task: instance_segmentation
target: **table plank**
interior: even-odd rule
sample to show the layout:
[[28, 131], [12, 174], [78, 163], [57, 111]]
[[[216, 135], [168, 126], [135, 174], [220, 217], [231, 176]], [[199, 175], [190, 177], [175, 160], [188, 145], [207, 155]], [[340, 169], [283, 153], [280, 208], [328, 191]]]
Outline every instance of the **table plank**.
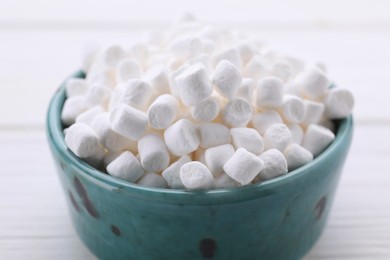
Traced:
[[[55, 258], [68, 259], [95, 259], [78, 239], [71, 225], [65, 202], [46, 142], [44, 132], [39, 130], [33, 131], [17, 130], [19, 131], [0, 131], [0, 158], [2, 158], [2, 180], [0, 184], [0, 259], [51, 259]], [[352, 147], [345, 166], [329, 222], [322, 236], [316, 245], [304, 259], [308, 260], [327, 259], [390, 259], [390, 205], [389, 196], [390, 176], [387, 169], [390, 138], [388, 134], [390, 126], [366, 125], [357, 124]]]

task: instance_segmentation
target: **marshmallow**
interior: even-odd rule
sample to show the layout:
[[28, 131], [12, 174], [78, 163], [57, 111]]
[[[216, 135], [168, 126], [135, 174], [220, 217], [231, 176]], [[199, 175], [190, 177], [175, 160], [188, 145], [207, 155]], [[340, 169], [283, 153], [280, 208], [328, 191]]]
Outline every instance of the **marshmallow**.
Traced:
[[256, 47], [252, 44], [250, 42], [246, 42], [244, 41], [237, 44], [236, 49], [237, 49], [243, 63], [244, 64], [248, 63], [256, 53]]
[[127, 151], [125, 151], [120, 155], [113, 160], [107, 167], [107, 173], [117, 178], [128, 181], [133, 183], [140, 179], [144, 172], [144, 170], [138, 160], [131, 152]]
[[75, 123], [67, 129], [65, 137], [65, 142], [69, 149], [77, 156], [81, 158], [86, 158], [93, 155], [97, 153], [100, 148], [99, 140], [92, 128], [87, 125], [83, 123]]
[[199, 63], [200, 63], [205, 67], [207, 72], [210, 73], [212, 70], [210, 56], [204, 53], [190, 59], [185, 63], [189, 65], [193, 65]]
[[145, 81], [149, 82], [155, 92], [160, 93], [169, 93], [170, 88], [169, 90], [168, 74], [164, 65], [160, 64], [159, 64], [152, 67], [145, 73], [144, 77]]
[[301, 123], [303, 120], [305, 116], [305, 105], [303, 101], [298, 97], [291, 95], [286, 95], [283, 99], [283, 103], [281, 109], [281, 113], [284, 119], [289, 122], [294, 123]]
[[94, 84], [98, 84], [112, 88], [114, 88], [117, 82], [116, 81], [116, 74], [114, 69], [110, 68], [103, 68], [105, 69], [100, 69], [97, 71], [91, 71], [86, 77], [87, 82], [89, 85]]
[[129, 50], [130, 55], [134, 58], [142, 65], [146, 63], [149, 57], [149, 49], [147, 44], [143, 43], [136, 43], [132, 45]]
[[112, 91], [111, 88], [109, 88], [99, 84], [92, 84], [85, 96], [85, 102], [86, 106], [91, 107], [96, 105], [100, 105], [104, 107], [107, 107], [111, 96]]
[[314, 157], [318, 156], [321, 152], [327, 148], [330, 143], [334, 140], [335, 136], [332, 131], [324, 127], [319, 125], [318, 125], [313, 124], [309, 125], [305, 133], [303, 141], [302, 146], [312, 153]]
[[239, 185], [239, 183], [238, 183], [233, 179], [226, 174], [222, 174], [219, 176], [215, 177], [215, 188], [219, 189], [226, 188], [231, 188], [238, 187]]
[[173, 163], [167, 168], [162, 172], [162, 176], [165, 180], [170, 188], [176, 189], [180, 189], [184, 188], [184, 186], [180, 178], [180, 170], [183, 165], [189, 162], [191, 162], [191, 158], [187, 155], [180, 157], [177, 161]]
[[212, 94], [212, 87], [209, 81], [208, 75], [206, 69], [201, 63], [196, 63], [198, 64], [193, 65], [184, 71], [178, 76], [177, 76], [175, 80], [177, 85], [180, 90], [180, 96], [183, 103], [187, 106], [191, 106], [195, 105], [199, 103]]
[[148, 134], [140, 139], [138, 142], [138, 149], [141, 163], [143, 168], [147, 171], [155, 172], [159, 172], [163, 170], [168, 167], [170, 160], [169, 154], [167, 149], [162, 139], [158, 135], [152, 134]]
[[147, 115], [143, 112], [127, 105], [124, 104], [119, 106], [112, 111], [110, 115], [110, 121], [112, 130], [132, 140], [137, 140], [141, 138], [147, 127], [148, 121]]
[[198, 37], [203, 40], [209, 40], [215, 43], [216, 44], [220, 44], [221, 40], [221, 36], [218, 30], [212, 26], [206, 26], [202, 28], [201, 29], [197, 34]]
[[92, 127], [99, 138], [100, 142], [108, 149], [112, 151], [118, 151], [123, 150], [127, 148], [131, 149], [132, 152], [136, 153], [137, 151], [136, 147], [137, 147], [135, 142], [113, 131], [110, 126], [110, 113], [101, 113], [95, 117], [91, 124], [91, 128]]
[[251, 122], [253, 126], [259, 133], [263, 135], [265, 133], [269, 126], [274, 125], [272, 124], [282, 123], [283, 121], [281, 117], [278, 112], [271, 110], [267, 111], [264, 111], [256, 114], [252, 117]]
[[330, 84], [330, 81], [323, 71], [322, 71], [316, 67], [310, 67], [310, 68], [301, 73], [298, 80], [300, 85], [301, 90], [303, 91], [305, 95], [309, 97], [311, 99], [316, 99], [320, 97], [325, 94]]
[[200, 189], [209, 189], [214, 187], [214, 180], [213, 176], [207, 167], [203, 164], [199, 162], [188, 162], [181, 167], [180, 172], [180, 177], [183, 184], [186, 188], [191, 190]]
[[231, 136], [234, 147], [237, 149], [241, 147], [246, 149], [248, 151], [257, 155], [258, 155], [263, 152], [264, 148], [263, 138], [261, 136], [255, 129], [251, 128], [231, 128], [230, 131]]
[[290, 56], [283, 56], [282, 60], [287, 62], [287, 63], [291, 65], [292, 71], [292, 75], [295, 75], [301, 72], [304, 68], [305, 64], [303, 60], [296, 57]]
[[271, 69], [270, 74], [280, 79], [284, 82], [286, 82], [292, 77], [293, 71], [292, 66], [287, 62], [283, 61], [279, 61], [275, 63], [274, 63], [272, 68]]
[[238, 148], [232, 157], [227, 161], [223, 167], [223, 169], [227, 175], [242, 185], [246, 185], [250, 183], [259, 173], [263, 169], [264, 165], [263, 161], [258, 157], [252, 153], [248, 152], [245, 148]]
[[147, 172], [149, 173], [145, 173], [137, 182], [137, 184], [148, 187], [162, 188], [166, 188], [167, 186], [166, 182], [165, 181], [162, 177], [161, 175], [151, 172]]
[[226, 105], [222, 111], [222, 116], [225, 123], [227, 125], [230, 127], [245, 127], [248, 123], [250, 120], [252, 116], [252, 108], [248, 102], [243, 99], [239, 98], [235, 98], [235, 99], [230, 100]]
[[236, 95], [237, 91], [241, 84], [242, 80], [241, 74], [237, 68], [233, 64], [226, 60], [222, 60], [217, 65], [211, 78], [212, 83], [216, 86], [218, 93], [227, 98], [232, 99]]
[[242, 81], [241, 85], [238, 89], [236, 95], [237, 98], [240, 98], [245, 99], [250, 105], [252, 102], [252, 94], [255, 86], [254, 81], [253, 79], [249, 78], [243, 78]]
[[183, 36], [184, 37], [179, 37], [173, 40], [171, 44], [170, 49], [173, 55], [177, 58], [182, 60], [190, 58], [200, 54], [202, 51], [202, 43], [200, 39], [191, 37]]
[[279, 124], [274, 124], [268, 127], [263, 137], [264, 139], [265, 150], [267, 150], [273, 148], [280, 150], [278, 151], [283, 151], [287, 146], [290, 142], [292, 135], [288, 127], [284, 124], [278, 123]]
[[168, 78], [169, 86], [171, 94], [175, 96], [176, 98], [180, 98], [180, 89], [176, 82], [175, 78], [190, 67], [190, 66], [186, 64], [184, 64], [169, 74]]
[[309, 151], [298, 144], [294, 143], [288, 146], [283, 152], [287, 162], [289, 172], [304, 165], [308, 163], [313, 160], [313, 154]]
[[198, 126], [198, 128], [200, 139], [200, 147], [205, 148], [207, 148], [215, 146], [224, 144], [229, 143], [230, 139], [230, 135], [229, 128], [224, 125], [215, 123], [203, 123]]
[[184, 119], [180, 119], [165, 130], [164, 135], [164, 139], [166, 144], [168, 148], [171, 153], [177, 156], [181, 156], [185, 155], [194, 151], [199, 147], [200, 139], [197, 132], [196, 128], [190, 120]]
[[231, 48], [229, 49], [223, 50], [219, 52], [214, 54], [212, 57], [212, 63], [213, 67], [215, 67], [221, 62], [219, 61], [225, 60], [233, 64], [237, 69], [241, 69], [243, 67], [243, 63], [240, 56], [239, 52], [235, 48]]
[[212, 40], [206, 39], [202, 39], [202, 52], [209, 55], [213, 54], [217, 48], [217, 45]]
[[268, 180], [287, 173], [288, 171], [286, 158], [284, 156], [279, 150], [275, 149], [269, 149], [260, 155], [260, 157], [263, 161], [264, 163], [264, 167], [260, 173], [259, 174], [259, 178], [263, 181]]
[[210, 96], [196, 105], [192, 107], [191, 108], [191, 116], [196, 120], [203, 122], [210, 122], [214, 120], [217, 116], [219, 113], [220, 109], [220, 105], [218, 100], [216, 97]]
[[118, 65], [116, 76], [118, 82], [120, 83], [124, 83], [131, 79], [136, 79], [141, 77], [142, 69], [138, 62], [134, 59], [130, 59], [129, 58], [122, 60]]
[[87, 91], [88, 89], [88, 85], [85, 79], [77, 78], [71, 78], [67, 80], [65, 87], [66, 95], [68, 98], [74, 96], [84, 95]]
[[200, 163], [206, 164], [205, 159], [205, 149], [201, 147], [200, 146], [197, 150], [192, 153], [192, 160], [195, 161], [202, 162]]
[[76, 123], [84, 123], [88, 125], [91, 125], [92, 122], [96, 116], [104, 112], [105, 111], [103, 107], [99, 105], [92, 107], [84, 112], [78, 115], [75, 120]]
[[255, 80], [257, 80], [266, 76], [267, 72], [267, 67], [264, 61], [265, 60], [260, 57], [261, 56], [255, 55], [246, 65], [244, 69], [243, 74], [245, 77], [252, 78]]
[[147, 112], [148, 117], [149, 121], [153, 128], [158, 129], [164, 129], [171, 125], [177, 117], [179, 110], [179, 103], [173, 95], [165, 94], [158, 97], [150, 106]]
[[103, 164], [105, 168], [106, 171], [106, 167], [116, 158], [124, 152], [122, 151], [112, 151], [108, 150], [105, 154], [103, 160]]
[[84, 161], [95, 168], [96, 169], [105, 171], [103, 170], [106, 168], [103, 168], [103, 159], [105, 155], [105, 149], [101, 146], [99, 146], [95, 153], [85, 158], [83, 158]]
[[321, 103], [309, 100], [304, 100], [305, 110], [306, 111], [305, 116], [302, 122], [303, 125], [306, 125], [315, 124], [319, 122], [323, 114], [325, 108], [323, 104]]
[[289, 129], [291, 133], [291, 138], [290, 143], [294, 143], [301, 144], [303, 139], [304, 133], [304, 132], [300, 125], [296, 124], [288, 123], [287, 126]]
[[113, 45], [105, 49], [102, 54], [103, 56], [103, 60], [106, 65], [112, 67], [116, 67], [120, 61], [124, 59], [126, 55], [126, 54], [125, 50], [121, 47], [117, 45]]
[[125, 83], [122, 87], [122, 94], [120, 98], [121, 102], [141, 110], [145, 109], [149, 104], [151, 100], [155, 93], [154, 92], [149, 84], [144, 81], [136, 79], [132, 79]]
[[218, 176], [223, 173], [223, 167], [228, 160], [232, 157], [235, 151], [234, 150], [233, 146], [230, 144], [225, 144], [223, 145], [217, 146], [209, 148], [205, 151], [205, 163], [215, 177]]
[[61, 119], [62, 123], [66, 126], [72, 125], [75, 121], [77, 117], [78, 116], [86, 110], [86, 109], [83, 96], [74, 96], [66, 99], [62, 109], [61, 115]]
[[329, 92], [324, 102], [325, 106], [325, 113], [328, 118], [333, 119], [340, 119], [346, 117], [350, 115], [354, 105], [354, 99], [352, 94], [349, 90], [341, 88], [332, 88]]
[[266, 77], [259, 81], [257, 85], [256, 92], [256, 106], [260, 108], [277, 108], [283, 105], [283, 94], [284, 88], [283, 83], [279, 78], [273, 77]]

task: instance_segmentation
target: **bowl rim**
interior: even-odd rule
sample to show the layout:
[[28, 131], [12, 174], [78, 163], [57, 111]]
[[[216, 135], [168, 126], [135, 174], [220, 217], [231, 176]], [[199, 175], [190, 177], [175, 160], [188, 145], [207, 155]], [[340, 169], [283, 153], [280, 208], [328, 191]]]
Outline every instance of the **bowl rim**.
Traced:
[[[63, 129], [61, 121], [61, 111], [66, 98], [65, 91], [65, 84], [68, 79], [68, 77], [59, 87], [53, 96], [50, 102], [47, 113], [46, 124], [47, 139], [52, 149], [55, 149], [60, 156], [80, 170], [83, 176], [91, 180], [107, 187], [113, 190], [125, 191], [135, 193], [141, 197], [147, 195], [164, 200], [175, 197], [176, 199], [186, 197], [201, 204], [207, 204], [203, 199], [213, 197], [227, 201], [232, 197], [239, 198], [246, 195], [256, 193], [256, 194], [263, 193], [267, 194], [272, 193], [281, 186], [298, 178], [301, 178], [310, 173], [310, 169], [328, 158], [334, 151], [340, 147], [348, 136], [352, 134], [353, 128], [353, 119], [352, 115], [346, 118], [339, 120], [335, 139], [324, 151], [311, 162], [288, 173], [266, 181], [241, 187], [215, 189], [209, 190], [200, 190], [190, 191], [182, 189], [172, 189], [148, 187], [135, 184], [116, 178], [94, 168], [73, 154], [67, 147], [64, 140]], [[82, 78], [86, 76], [83, 71], [79, 70], [71, 75], [69, 78]]]

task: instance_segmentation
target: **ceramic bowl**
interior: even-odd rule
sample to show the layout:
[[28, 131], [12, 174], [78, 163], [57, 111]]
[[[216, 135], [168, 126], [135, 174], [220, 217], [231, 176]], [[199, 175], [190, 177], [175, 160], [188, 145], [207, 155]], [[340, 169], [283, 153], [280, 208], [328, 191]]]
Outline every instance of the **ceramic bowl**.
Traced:
[[[68, 202], [70, 215], [78, 234], [87, 247], [100, 259], [282, 259], [299, 259], [305, 255], [319, 237], [326, 223], [334, 197], [338, 181], [351, 143], [353, 128], [352, 116], [336, 122], [337, 131], [335, 140], [325, 151], [310, 163], [283, 176], [257, 184], [238, 188], [212, 190], [208, 191], [185, 191], [143, 187], [117, 179], [95, 169], [76, 157], [65, 145], [60, 116], [65, 97], [65, 92], [63, 84], [53, 96], [47, 115], [47, 136], [60, 180]], [[84, 77], [83, 72], [78, 72], [71, 77]]]

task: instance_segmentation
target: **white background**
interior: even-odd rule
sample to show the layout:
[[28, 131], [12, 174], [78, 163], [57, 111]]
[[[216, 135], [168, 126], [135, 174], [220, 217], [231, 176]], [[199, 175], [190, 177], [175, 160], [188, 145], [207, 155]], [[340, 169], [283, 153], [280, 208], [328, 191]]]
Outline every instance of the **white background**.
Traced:
[[350, 154], [345, 167], [329, 222], [322, 237], [305, 259], [390, 259], [390, 173], [388, 169], [390, 148], [390, 2], [385, 0], [357, 1], [350, 0], [336, 1], [270, 1], [249, 0], [231, 1], [193, 1], [189, 2], [168, 0], [162, 1], [121, 1], [117, 0], [89, 1], [62, 0], [58, 1], [41, 0], [37, 1], [0, 0], [0, 210], [0, 259], [94, 259], [76, 236], [69, 219], [65, 202], [51, 159], [45, 138], [44, 121], [49, 99], [64, 78], [79, 68], [82, 49], [87, 43], [129, 43], [147, 30], [166, 28], [174, 17], [187, 10], [192, 11], [201, 20], [220, 26], [231, 27], [265, 37], [278, 48], [300, 56], [311, 62], [321, 61], [327, 64], [332, 78], [340, 85], [351, 89], [356, 96], [355, 119], [355, 134]]

